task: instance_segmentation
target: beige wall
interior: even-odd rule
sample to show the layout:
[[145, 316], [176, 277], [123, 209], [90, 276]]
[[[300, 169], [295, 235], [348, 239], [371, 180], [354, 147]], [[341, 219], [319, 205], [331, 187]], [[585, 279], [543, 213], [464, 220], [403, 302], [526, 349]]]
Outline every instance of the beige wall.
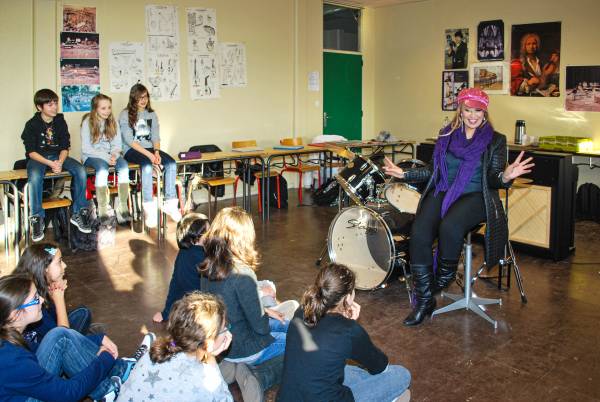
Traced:
[[373, 98], [369, 101], [374, 104], [374, 130], [388, 129], [401, 138], [422, 139], [436, 135], [446, 115], [452, 115], [441, 111], [441, 76], [443, 69], [444, 29], [466, 27], [470, 28], [469, 63], [476, 60], [475, 48], [477, 24], [482, 20], [503, 19], [507, 36], [505, 47], [508, 52], [511, 24], [562, 21], [560, 98], [534, 98], [512, 97], [508, 95], [492, 95], [490, 109], [491, 117], [496, 129], [513, 138], [515, 119], [526, 119], [528, 134], [537, 136], [548, 135], [588, 136], [594, 138], [596, 147], [600, 149], [600, 113], [584, 112], [566, 112], [564, 106], [564, 99], [567, 65], [600, 65], [600, 26], [598, 19], [600, 4], [597, 0], [506, 0], [501, 1], [431, 0], [373, 10], [375, 23], [373, 27], [376, 43], [374, 52], [375, 82]]
[[[318, 71], [322, 77], [322, 3], [318, 0], [207, 0], [203, 1], [185, 0], [170, 1], [116, 0], [93, 1], [79, 0], [68, 4], [95, 6], [97, 10], [97, 29], [100, 34], [101, 54], [100, 66], [102, 91], [113, 98], [113, 109], [118, 113], [127, 103], [127, 94], [109, 93], [108, 46], [113, 41], [144, 41], [144, 5], [149, 4], [174, 4], [178, 6], [180, 37], [181, 85], [181, 100], [173, 102], [153, 102], [161, 123], [162, 147], [173, 154], [195, 144], [214, 143], [228, 150], [232, 140], [255, 138], [264, 146], [275, 145], [280, 138], [296, 135], [309, 139], [321, 133], [322, 92], [308, 92], [308, 71]], [[60, 94], [58, 74], [58, 40], [63, 2], [58, 0], [0, 0], [2, 11], [0, 15], [0, 46], [4, 61], [0, 68], [0, 83], [5, 95], [1, 99], [3, 123], [0, 127], [0, 136], [8, 145], [0, 148], [0, 170], [10, 169], [14, 160], [22, 158], [24, 152], [20, 137], [25, 122], [35, 110], [32, 103], [33, 91], [46, 86]], [[220, 99], [197, 101], [190, 100], [187, 61], [187, 39], [185, 33], [185, 7], [216, 8], [219, 41], [245, 42], [247, 53], [248, 87], [222, 89]], [[80, 156], [79, 124], [83, 113], [67, 113], [66, 117], [72, 136], [72, 156]]]

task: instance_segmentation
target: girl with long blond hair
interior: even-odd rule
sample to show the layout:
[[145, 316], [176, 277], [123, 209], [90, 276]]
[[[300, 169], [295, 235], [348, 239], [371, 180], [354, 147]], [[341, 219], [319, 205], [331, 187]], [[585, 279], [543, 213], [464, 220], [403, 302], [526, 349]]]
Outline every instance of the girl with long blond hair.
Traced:
[[90, 113], [85, 114], [82, 119], [81, 130], [82, 156], [84, 166], [93, 168], [95, 172], [95, 179], [96, 197], [98, 205], [98, 216], [104, 223], [109, 217], [109, 205], [110, 197], [108, 189], [108, 175], [110, 167], [114, 167], [117, 173], [118, 185], [118, 195], [119, 203], [116, 213], [119, 223], [123, 224], [131, 221], [128, 203], [129, 195], [129, 170], [127, 161], [121, 156], [122, 144], [120, 130], [112, 112], [112, 99], [104, 94], [98, 94], [92, 98]]

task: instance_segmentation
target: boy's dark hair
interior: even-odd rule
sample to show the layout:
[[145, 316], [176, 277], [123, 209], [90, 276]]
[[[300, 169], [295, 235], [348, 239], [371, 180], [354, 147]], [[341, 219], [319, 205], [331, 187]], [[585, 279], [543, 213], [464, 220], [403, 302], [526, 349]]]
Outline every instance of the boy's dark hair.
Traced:
[[208, 218], [204, 214], [196, 213], [187, 213], [177, 225], [176, 235], [177, 243], [180, 249], [188, 249], [198, 241], [204, 234], [208, 228], [209, 224]]
[[57, 94], [53, 91], [50, 89], [41, 89], [36, 92], [34, 96], [34, 103], [36, 107], [42, 107], [43, 105], [51, 102], [54, 101], [58, 102], [59, 98]]
[[459, 38], [463, 39], [463, 34], [461, 30], [457, 30], [454, 34], [455, 37], [461, 37]]

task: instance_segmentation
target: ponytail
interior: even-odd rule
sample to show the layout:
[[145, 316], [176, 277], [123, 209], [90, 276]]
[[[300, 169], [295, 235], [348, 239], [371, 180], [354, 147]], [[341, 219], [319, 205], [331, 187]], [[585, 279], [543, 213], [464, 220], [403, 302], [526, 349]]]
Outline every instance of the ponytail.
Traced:
[[355, 285], [355, 275], [350, 269], [343, 265], [334, 263], [330, 263], [322, 269], [318, 274], [313, 285], [306, 290], [302, 298], [302, 307], [304, 311], [304, 321], [307, 326], [312, 327], [316, 326], [321, 319], [329, 312], [337, 308], [347, 311], [350, 307], [346, 305], [345, 297], [353, 292]]
[[158, 338], [152, 345], [150, 351], [150, 356], [151, 360], [155, 363], [161, 363], [165, 362], [169, 360], [176, 354], [183, 351], [183, 349], [177, 345], [171, 336]]

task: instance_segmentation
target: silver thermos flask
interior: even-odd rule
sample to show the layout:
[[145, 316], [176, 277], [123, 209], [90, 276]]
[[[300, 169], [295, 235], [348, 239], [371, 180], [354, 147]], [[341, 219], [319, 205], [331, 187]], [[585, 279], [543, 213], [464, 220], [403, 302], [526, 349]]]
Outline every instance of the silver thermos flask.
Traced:
[[515, 132], [514, 143], [518, 145], [522, 145], [526, 132], [525, 120], [516, 120], [515, 128]]

